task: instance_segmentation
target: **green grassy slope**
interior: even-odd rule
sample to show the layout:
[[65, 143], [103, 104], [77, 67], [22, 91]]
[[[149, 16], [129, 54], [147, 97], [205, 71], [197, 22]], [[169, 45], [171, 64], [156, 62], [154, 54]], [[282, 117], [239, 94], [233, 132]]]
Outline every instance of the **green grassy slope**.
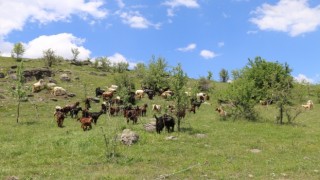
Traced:
[[[30, 100], [36, 104], [36, 107], [27, 102], [22, 103], [21, 121], [16, 124], [16, 101], [11, 95], [9, 89], [15, 83], [9, 78], [0, 79], [0, 92], [4, 99], [0, 97], [0, 138], [1, 142], [0, 153], [0, 180], [15, 175], [21, 179], [161, 179], [165, 177], [173, 179], [320, 179], [320, 173], [320, 120], [319, 106], [314, 96], [307, 96], [316, 102], [314, 110], [305, 111], [296, 119], [294, 124], [281, 126], [274, 123], [274, 117], [277, 111], [273, 105], [266, 107], [257, 106], [257, 111], [261, 114], [261, 118], [256, 122], [250, 122], [243, 120], [222, 120], [214, 110], [217, 106], [216, 102], [217, 94], [222, 93], [228, 84], [216, 83], [214, 91], [208, 104], [203, 104], [195, 115], [188, 113], [181, 125], [182, 131], [169, 134], [165, 131], [160, 134], [146, 132], [143, 128], [144, 124], [152, 121], [151, 103], [166, 105], [170, 103], [157, 96], [152, 102], [145, 97], [138, 104], [149, 103], [147, 117], [139, 118], [137, 125], [127, 124], [123, 116], [111, 117], [103, 114], [91, 131], [83, 132], [79, 123], [69, 117], [64, 122], [64, 128], [58, 128], [53, 116], [54, 108], [57, 105], [63, 106], [78, 101], [83, 101], [85, 88], [88, 96], [94, 96], [94, 89], [99, 86], [104, 88], [114, 83], [113, 78], [116, 74], [104, 74], [86, 66], [72, 66], [65, 62], [52, 68], [57, 72], [54, 78], [58, 81], [58, 85], [78, 95], [72, 98], [65, 98], [57, 97], [58, 101], [50, 100], [53, 96], [46, 90], [34, 94]], [[120, 133], [123, 128], [128, 128], [138, 133], [140, 137], [139, 143], [130, 146], [125, 146], [118, 142], [112, 146], [114, 135]], [[17, 64], [13, 59], [0, 57], [0, 72], [6, 71], [10, 66]], [[59, 74], [70, 70], [72, 79], [71, 83], [59, 81]], [[42, 67], [43, 63], [39, 61], [29, 61], [24, 63], [26, 68]], [[113, 147], [117, 157], [109, 160], [106, 155], [113, 151]], [[100, 104], [91, 103], [93, 111], [99, 111]], [[104, 135], [110, 140], [110, 144], [106, 147]], [[175, 140], [165, 140], [169, 136], [174, 136]], [[95, 76], [90, 72], [96, 72]], [[31, 85], [34, 81], [25, 85]]]

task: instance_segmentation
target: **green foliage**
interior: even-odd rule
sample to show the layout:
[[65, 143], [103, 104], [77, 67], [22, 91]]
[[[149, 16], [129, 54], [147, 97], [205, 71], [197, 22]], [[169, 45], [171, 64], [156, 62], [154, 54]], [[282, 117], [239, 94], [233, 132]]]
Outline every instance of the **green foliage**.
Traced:
[[24, 61], [21, 61], [19, 67], [17, 69], [17, 79], [15, 83], [15, 87], [13, 91], [12, 92], [13, 96], [17, 98], [17, 113], [16, 120], [17, 124], [19, 122], [20, 114], [20, 107], [21, 101], [25, 100], [27, 97], [26, 95], [27, 91], [24, 85], [25, 81], [23, 74], [24, 67], [23, 62]]
[[121, 97], [126, 105], [127, 103], [128, 105], [129, 97], [129, 92], [133, 91], [135, 88], [134, 82], [132, 78], [132, 76], [131, 78], [127, 72], [123, 73], [122, 73], [114, 77], [114, 82], [118, 82], [116, 83], [118, 86], [117, 95]]
[[229, 80], [229, 74], [227, 70], [226, 69], [222, 69], [219, 74], [220, 76], [220, 81], [225, 83], [226, 82]]
[[49, 67], [53, 67], [51, 66], [56, 63], [56, 56], [54, 51], [50, 48], [44, 51], [43, 52], [43, 58], [45, 65], [45, 66]]
[[[239, 111], [246, 117], [244, 118], [252, 119], [251, 115], [255, 115], [253, 108], [252, 101], [258, 102], [260, 100], [272, 99], [272, 100], [276, 101], [278, 106], [280, 115], [279, 116], [281, 125], [284, 111], [286, 105], [290, 105], [291, 91], [293, 87], [293, 79], [290, 74], [291, 70], [287, 64], [283, 65], [277, 62], [268, 62], [260, 57], [256, 57], [254, 61], [249, 59], [248, 65], [240, 71], [239, 77], [235, 79], [231, 88], [231, 99], [236, 101], [241, 104], [236, 105], [241, 107], [244, 111]], [[239, 94], [238, 96], [244, 96], [242, 97], [234, 98], [232, 95]]]
[[[181, 112], [182, 111], [187, 107], [188, 103], [188, 99], [186, 93], [185, 94], [186, 89], [186, 85], [188, 80], [188, 76], [184, 73], [182, 69], [181, 64], [178, 64], [178, 66], [174, 68], [173, 69], [171, 73], [170, 84], [170, 86], [174, 93], [173, 100], [175, 101], [175, 105], [177, 112]], [[178, 117], [178, 129], [180, 132], [180, 121], [181, 121], [180, 117]]]
[[257, 118], [257, 114], [254, 109], [254, 107], [256, 103], [254, 99], [253, 100], [253, 95], [256, 94], [256, 88], [253, 80], [251, 80], [239, 78], [230, 85], [227, 91], [227, 95], [228, 99], [230, 99], [235, 106], [232, 113], [235, 119], [243, 118], [251, 120], [256, 120]]
[[25, 49], [22, 43], [20, 42], [15, 44], [14, 43], [13, 51], [12, 49], [11, 54], [12, 58], [14, 58], [18, 61], [21, 61], [22, 59], [22, 57], [25, 51]]
[[129, 64], [126, 62], [118, 62], [113, 64], [113, 68], [114, 72], [121, 73], [122, 73], [128, 70]]
[[143, 80], [143, 84], [146, 86], [151, 88], [152, 89], [162, 88], [169, 87], [169, 82], [168, 78], [169, 74], [167, 71], [168, 65], [165, 59], [160, 57], [156, 60], [154, 56], [153, 56], [151, 60], [147, 69], [146, 75]]
[[205, 91], [203, 92], [208, 92], [212, 91], [213, 87], [212, 81], [207, 79], [208, 78], [202, 77], [200, 77], [199, 81], [198, 79], [197, 89], [202, 92]]
[[212, 71], [208, 71], [208, 74], [207, 79], [210, 80], [213, 78], [213, 74]]

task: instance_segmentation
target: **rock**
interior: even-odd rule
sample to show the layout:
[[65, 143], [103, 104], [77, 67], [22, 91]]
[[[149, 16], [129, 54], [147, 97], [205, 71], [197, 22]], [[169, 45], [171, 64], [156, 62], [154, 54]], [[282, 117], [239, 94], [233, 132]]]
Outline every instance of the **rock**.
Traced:
[[77, 96], [73, 93], [68, 93], [67, 96], [70, 97], [74, 97]]
[[25, 80], [31, 81], [35, 76], [36, 80], [38, 80], [43, 79], [47, 77], [52, 77], [54, 75], [53, 71], [52, 71], [49, 69], [44, 68], [41, 68], [37, 69], [27, 70], [23, 71], [23, 76], [27, 79]]
[[198, 138], [206, 138], [208, 136], [205, 134], [196, 134], [195, 136]]
[[58, 99], [54, 98], [50, 98], [50, 100], [54, 101], [58, 101]]
[[155, 132], [156, 130], [156, 122], [154, 121], [149, 123], [148, 123], [144, 125], [144, 129], [148, 132]]
[[16, 176], [9, 176], [4, 179], [6, 180], [18, 180], [20, 179]]
[[5, 74], [1, 72], [0, 74], [0, 78], [5, 78]]
[[120, 141], [124, 144], [129, 146], [135, 143], [139, 140], [139, 136], [138, 134], [134, 132], [129, 129], [124, 129], [120, 137]]
[[55, 79], [49, 78], [48, 82], [50, 83], [54, 83], [57, 84], [57, 81]]
[[169, 136], [164, 139], [168, 140], [176, 140], [178, 139], [174, 136]]
[[16, 69], [17, 67], [17, 65], [14, 65], [9, 68], [13, 69]]
[[260, 153], [262, 151], [259, 149], [250, 149], [249, 151], [253, 153]]
[[9, 77], [13, 80], [17, 80], [17, 75], [15, 74], [10, 74], [10, 76]]
[[70, 80], [71, 82], [71, 78], [66, 74], [61, 74], [60, 76], [60, 80], [69, 82]]

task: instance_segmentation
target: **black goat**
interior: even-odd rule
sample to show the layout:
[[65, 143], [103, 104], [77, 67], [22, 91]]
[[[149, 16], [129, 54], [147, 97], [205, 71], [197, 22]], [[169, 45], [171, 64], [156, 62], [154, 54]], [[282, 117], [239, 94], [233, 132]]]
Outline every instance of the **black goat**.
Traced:
[[154, 116], [156, 120], [156, 130], [158, 134], [160, 134], [164, 127], [165, 126], [168, 132], [169, 133], [174, 131], [175, 121], [173, 117], [169, 115], [165, 114], [163, 116], [157, 117], [155, 114]]
[[82, 108], [81, 107], [77, 107], [75, 108], [70, 110], [70, 114], [71, 118], [78, 118], [78, 115], [79, 111], [82, 111]]
[[95, 94], [96, 92], [96, 97], [98, 97], [102, 95], [105, 91], [100, 88], [99, 86], [97, 89], [96, 87]]
[[202, 101], [196, 101], [196, 100], [192, 102], [191, 105], [197, 107], [197, 109], [199, 109], [202, 103]]
[[102, 110], [99, 112], [91, 112], [87, 113], [89, 114], [89, 117], [91, 117], [94, 124], [96, 125], [97, 121], [101, 114], [102, 116], [103, 112]]

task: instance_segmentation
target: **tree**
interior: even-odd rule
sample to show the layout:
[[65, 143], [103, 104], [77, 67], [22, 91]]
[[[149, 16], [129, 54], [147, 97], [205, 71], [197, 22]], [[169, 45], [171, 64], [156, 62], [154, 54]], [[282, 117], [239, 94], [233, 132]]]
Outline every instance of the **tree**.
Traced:
[[53, 67], [51, 66], [55, 63], [56, 59], [55, 52], [50, 48], [44, 51], [43, 52], [43, 57], [45, 64], [45, 66], [49, 67]]
[[168, 65], [165, 59], [160, 57], [156, 60], [155, 61], [155, 57], [153, 56], [150, 62], [147, 70], [146, 75], [143, 80], [144, 84], [148, 87], [154, 90], [158, 90], [156, 89], [161, 88], [169, 87], [169, 81], [168, 76], [169, 78], [169, 74], [167, 71]]
[[222, 69], [219, 74], [220, 76], [220, 81], [224, 83], [226, 83], [229, 79], [229, 74], [227, 70], [226, 69]]
[[23, 53], [24, 55], [25, 49], [22, 43], [20, 42], [15, 44], [14, 43], [13, 51], [12, 49], [11, 54], [12, 58], [14, 58], [18, 61], [21, 61], [22, 59], [22, 58]]
[[200, 77], [200, 79], [198, 81], [197, 88], [199, 91], [203, 91], [207, 92], [211, 91], [212, 87], [212, 81], [211, 81], [204, 77]]
[[208, 71], [208, 74], [207, 79], [210, 80], [212, 79], [213, 75], [214, 74], [210, 71]]
[[247, 119], [255, 119], [256, 114], [253, 108], [253, 104], [261, 100], [271, 99], [277, 102], [277, 106], [279, 109], [279, 121], [281, 125], [283, 122], [283, 115], [285, 111], [286, 106], [291, 104], [290, 100], [291, 98], [291, 91], [293, 87], [293, 79], [291, 75], [290, 76], [291, 70], [287, 64], [283, 65], [277, 62], [268, 62], [260, 57], [256, 57], [253, 61], [249, 59], [249, 61], [246, 67], [239, 71], [239, 77], [234, 80], [228, 91], [229, 98], [235, 102], [236, 107], [240, 112], [241, 115]]
[[[181, 67], [181, 64], [178, 64], [178, 66], [172, 69], [170, 81], [171, 88], [175, 94], [174, 94], [173, 98], [175, 102], [175, 106], [177, 110], [177, 112], [180, 112], [185, 111], [186, 108], [188, 103], [188, 99], [186, 93], [185, 94], [186, 89], [185, 87], [187, 83], [188, 77], [183, 71]], [[177, 116], [178, 120], [178, 131], [180, 131], [180, 127], [181, 117], [179, 116]]]
[[13, 91], [13, 96], [17, 98], [17, 113], [16, 120], [17, 124], [19, 122], [20, 114], [20, 107], [21, 101], [22, 101], [27, 98], [26, 93], [27, 91], [24, 85], [25, 81], [23, 74], [24, 67], [23, 62], [22, 60], [18, 68], [17, 69], [17, 76], [16, 85]]
[[78, 49], [79, 48], [71, 48], [72, 56], [73, 54], [73, 59], [71, 60], [76, 61], [78, 60], [78, 56], [80, 53]]
[[126, 71], [128, 69], [129, 65], [127, 62], [116, 62], [118, 63], [114, 63], [113, 67], [115, 72], [122, 73]]

